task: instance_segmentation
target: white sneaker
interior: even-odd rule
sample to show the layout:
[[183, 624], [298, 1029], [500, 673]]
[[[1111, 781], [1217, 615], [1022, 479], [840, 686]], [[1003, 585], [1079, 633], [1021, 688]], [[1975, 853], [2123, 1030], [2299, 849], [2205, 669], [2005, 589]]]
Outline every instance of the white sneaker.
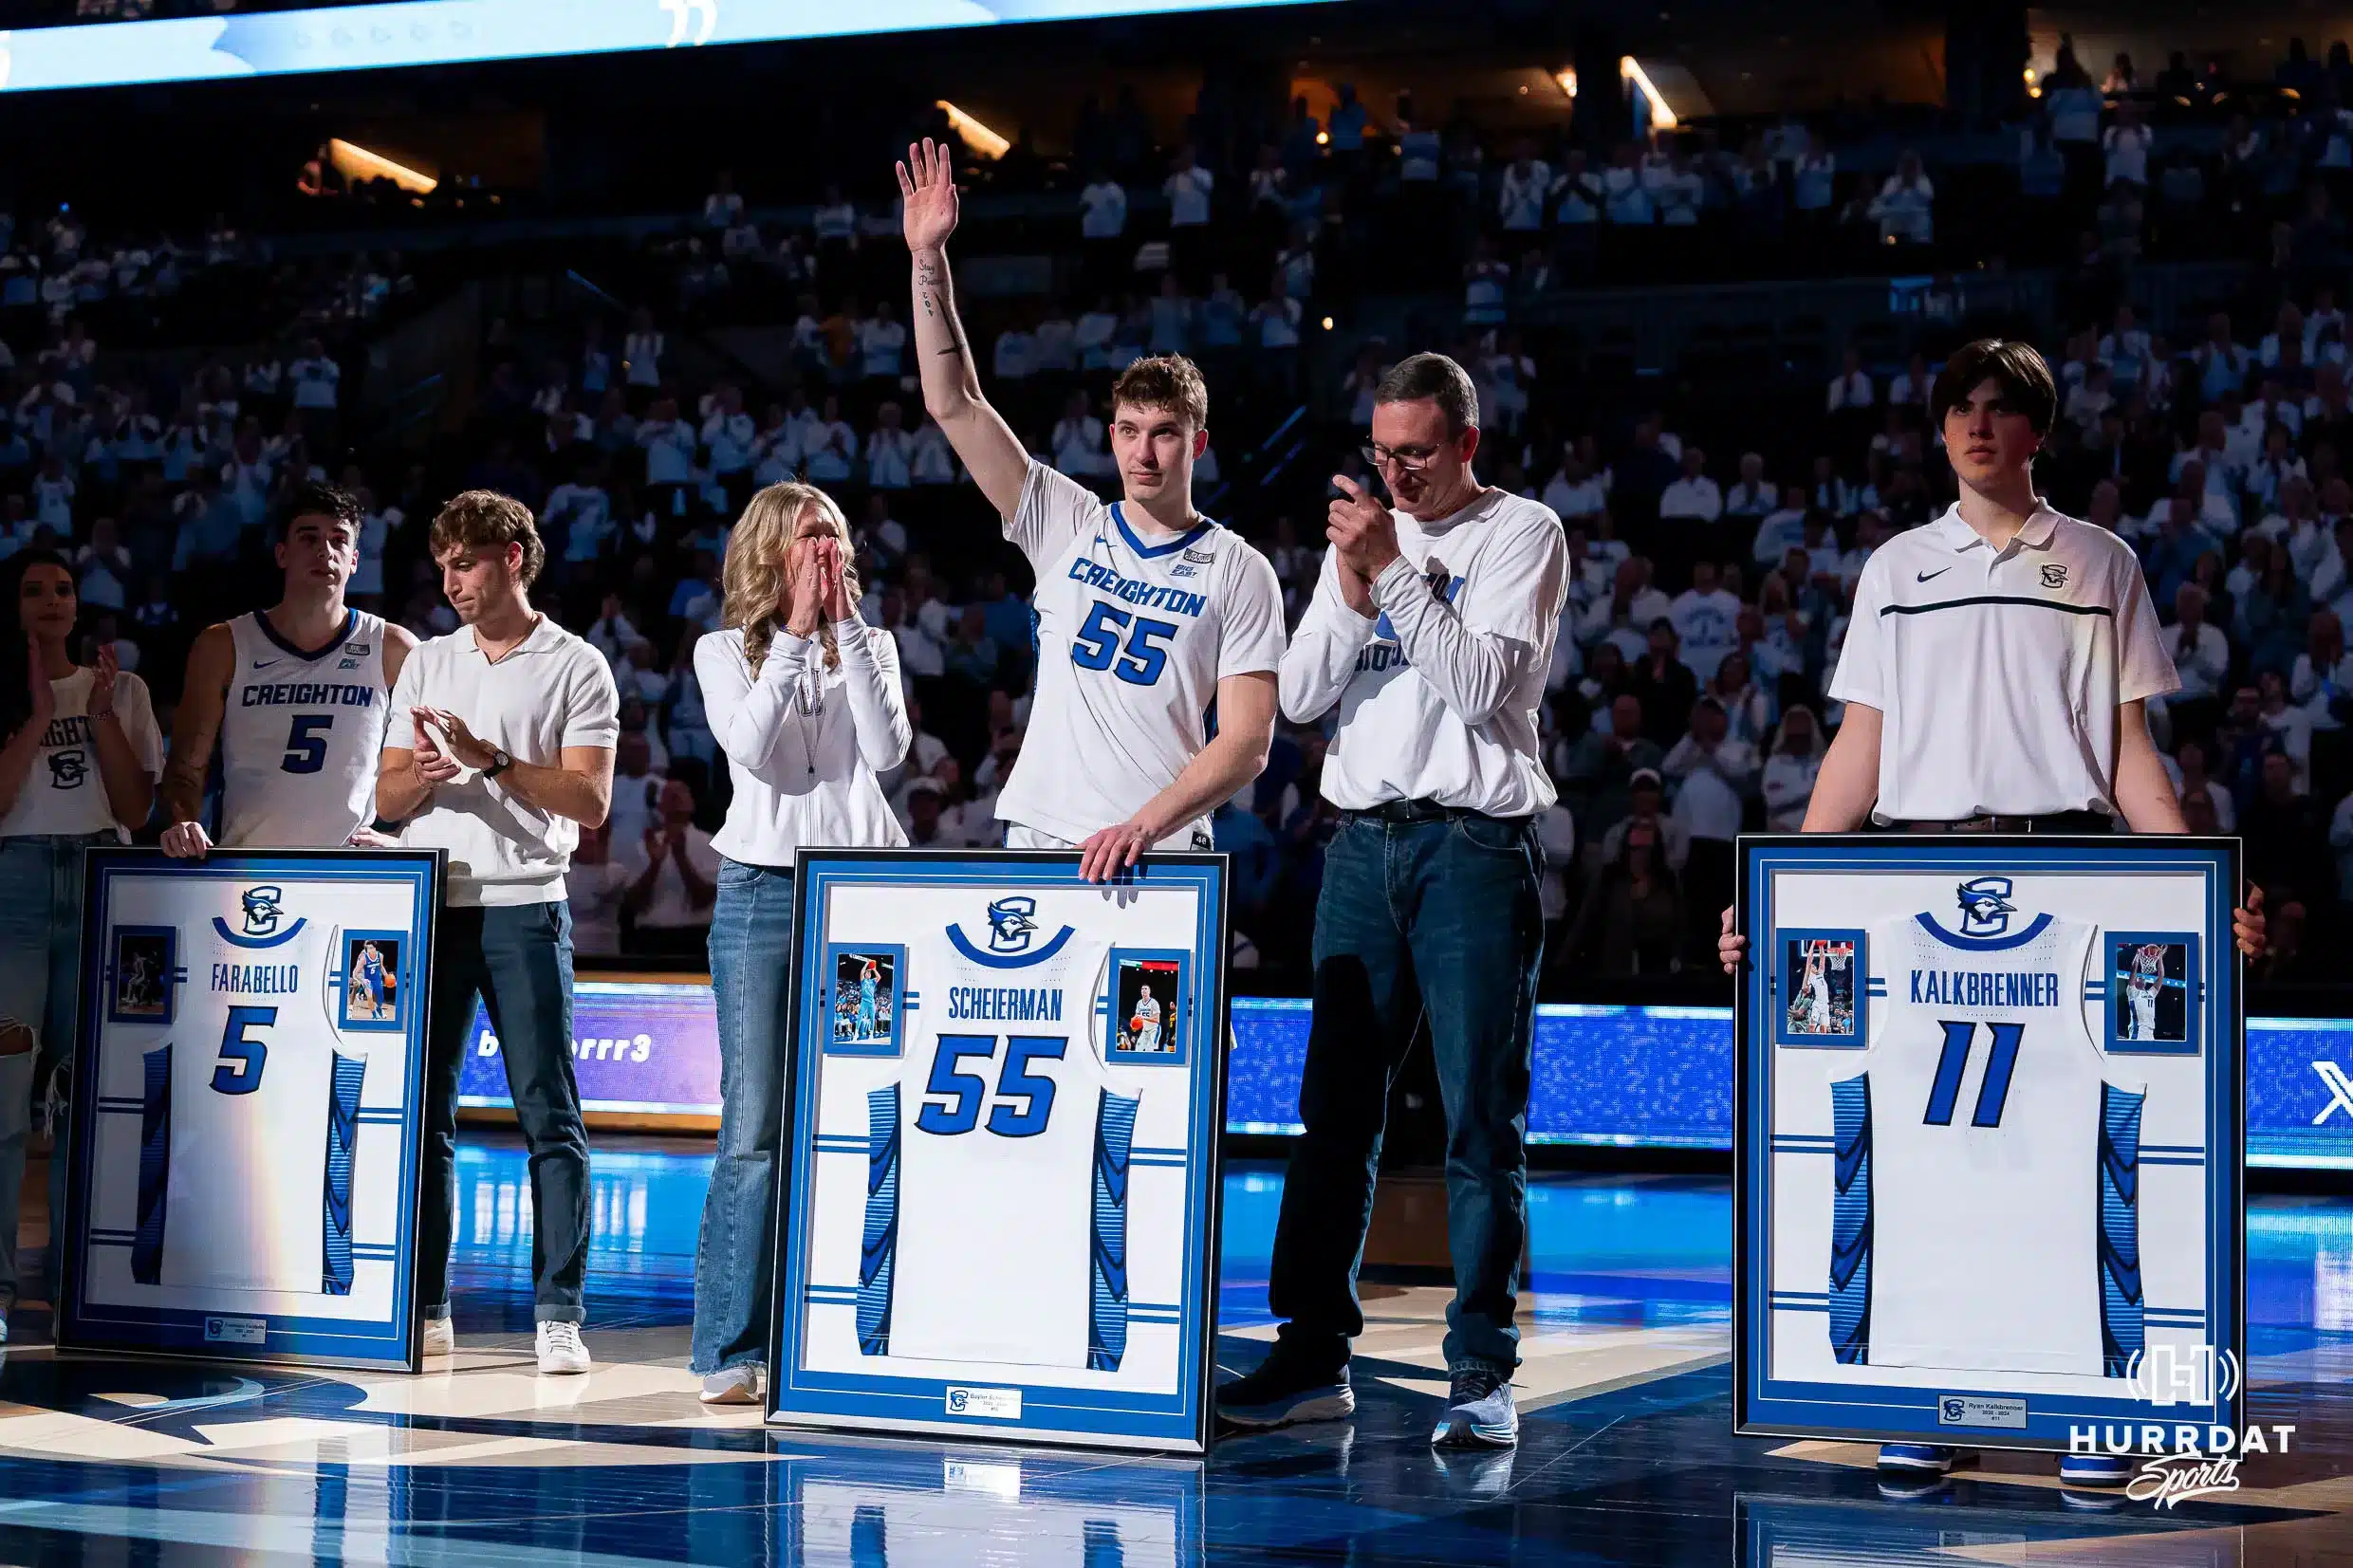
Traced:
[[702, 1403], [713, 1405], [750, 1405], [758, 1403], [759, 1363], [744, 1363], [724, 1368], [703, 1377], [699, 1396]]
[[422, 1354], [426, 1358], [451, 1356], [454, 1350], [454, 1325], [450, 1319], [425, 1319], [422, 1331]]
[[589, 1373], [592, 1362], [576, 1322], [543, 1319], [538, 1323], [535, 1343], [538, 1370], [543, 1374], [578, 1374]]

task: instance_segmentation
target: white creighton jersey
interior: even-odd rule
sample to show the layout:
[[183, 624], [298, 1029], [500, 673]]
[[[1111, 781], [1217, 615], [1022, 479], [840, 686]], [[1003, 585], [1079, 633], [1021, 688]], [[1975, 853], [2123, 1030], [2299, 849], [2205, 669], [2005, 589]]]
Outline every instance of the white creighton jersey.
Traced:
[[1834, 1351], [1842, 1363], [2121, 1376], [2143, 1339], [2137, 1220], [2140, 1127], [2144, 1085], [2115, 1083], [2084, 1019], [2084, 992], [2094, 928], [2014, 910], [2010, 877], [1982, 876], [1960, 884], [1960, 931], [1927, 912], [1871, 930], [1868, 958], [1885, 992], [1870, 999], [1869, 1037], [1859, 1075], [1831, 1084], [1836, 1144], [1828, 1325]]
[[223, 787], [219, 841], [225, 847], [336, 847], [375, 819], [375, 784], [391, 708], [384, 664], [384, 621], [354, 609], [338, 636], [317, 651], [294, 648], [257, 612], [231, 620], [233, 663], [221, 729]]
[[957, 925], [910, 935], [903, 994], [910, 999], [899, 1081], [869, 1091], [867, 1199], [857, 1304], [858, 1343], [863, 1355], [1118, 1371], [1127, 1340], [1127, 1202], [1129, 1157], [1141, 1096], [1115, 1085], [1102, 1051], [1108, 942], [1065, 925], [1049, 933], [1036, 929], [1034, 896], [1014, 895], [989, 904], [989, 927], [972, 933]]
[[367, 1052], [336, 1029], [333, 989], [341, 936], [328, 910], [301, 913], [281, 906], [279, 888], [246, 888], [241, 922], [214, 918], [210, 940], [197, 947], [169, 1040], [145, 1053], [137, 1219], [131, 1248], [133, 1280], [153, 1285], [339, 1296], [350, 1294], [353, 1273], [352, 1181]]
[[[1106, 505], [1075, 482], [1033, 460], [1016, 510], [1004, 528], [1036, 573], [1037, 680], [1027, 742], [996, 805], [1000, 819], [1074, 841], [1130, 818], [1176, 778], [1207, 743], [1207, 714], [1223, 677], [1279, 669], [1285, 645], [1281, 588], [1263, 555], [1232, 531], [1209, 521], [1181, 536], [1148, 544], [1129, 524], [1124, 504]], [[1207, 817], [1198, 821], [1198, 848], [1209, 848]]]
[[2113, 813], [2119, 705], [2179, 689], [2139, 561], [2131, 547], [2106, 529], [2041, 508], [1998, 554], [1960, 518], [1957, 507], [1881, 545], [1863, 567], [1830, 696], [1877, 709], [1883, 716], [1877, 821], [1955, 821], [1984, 814], [2029, 815], [2087, 809]]
[[1317, 587], [1283, 665], [1282, 710], [1295, 723], [1314, 723], [1337, 704], [1339, 722], [1322, 775], [1322, 793], [1343, 809], [1366, 809], [1387, 802], [1417, 798], [1506, 819], [1535, 815], [1553, 804], [1557, 792], [1541, 755], [1539, 715], [1567, 584], [1567, 553], [1563, 526], [1550, 508], [1493, 487], [1457, 513], [1426, 523], [1393, 509], [1400, 556], [1372, 585], [1378, 615], [1368, 618], [1347, 605], [1339, 588], [1337, 552], [1327, 551]]

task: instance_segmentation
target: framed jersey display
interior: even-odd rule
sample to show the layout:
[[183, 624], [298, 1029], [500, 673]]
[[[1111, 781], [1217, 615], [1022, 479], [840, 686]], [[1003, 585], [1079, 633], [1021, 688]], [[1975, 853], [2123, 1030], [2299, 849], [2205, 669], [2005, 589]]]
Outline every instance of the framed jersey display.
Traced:
[[792, 1002], [798, 1042], [783, 1112], [790, 1160], [779, 1207], [768, 1418], [782, 1423], [1186, 1451], [1207, 1448], [1217, 1276], [1217, 1142], [1227, 1036], [1225, 858], [1213, 855], [1155, 856], [1118, 884], [1083, 883], [1072, 853], [804, 850], [799, 857]]
[[68, 1181], [68, 1264], [56, 1331], [61, 1349], [419, 1370], [412, 1280], [431, 950], [443, 866], [441, 851], [215, 851], [201, 860], [173, 859], [146, 849], [89, 851]]
[[1751, 956], [1738, 988], [1735, 1083], [1735, 1419], [1738, 1431], [1992, 1448], [2128, 1451], [2150, 1430], [2239, 1429], [2243, 1391], [2243, 1000], [2230, 915], [2241, 882], [2237, 840], [2174, 837], [1759, 835], [1742, 839], [1738, 919]]

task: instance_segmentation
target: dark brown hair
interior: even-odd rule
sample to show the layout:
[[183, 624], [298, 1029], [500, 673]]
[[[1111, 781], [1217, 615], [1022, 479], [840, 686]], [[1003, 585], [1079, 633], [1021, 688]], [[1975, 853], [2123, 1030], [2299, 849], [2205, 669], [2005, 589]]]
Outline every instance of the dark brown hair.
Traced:
[[536, 578], [545, 563], [545, 550], [531, 510], [521, 502], [495, 490], [474, 489], [456, 494], [436, 514], [429, 531], [429, 548], [435, 561], [454, 548], [503, 554], [509, 544], [520, 544], [523, 553], [519, 577], [527, 588]]
[[2009, 409], [2029, 418], [2037, 435], [2048, 436], [2058, 414], [2058, 396], [2050, 366], [2034, 347], [2022, 341], [1983, 338], [1954, 351], [1937, 375], [1931, 390], [1930, 414], [1932, 424], [1940, 428], [1950, 411], [1966, 403], [1978, 386], [1989, 378], [1994, 380]]
[[1205, 379], [1194, 362], [1179, 354], [1139, 359], [1119, 375], [1110, 392], [1114, 411], [1121, 404], [1136, 408], [1165, 411], [1176, 415], [1195, 432], [1207, 428], [1208, 397]]
[[1463, 366], [1446, 355], [1425, 352], [1410, 356], [1384, 371], [1375, 388], [1375, 400], [1378, 405], [1425, 400], [1435, 401], [1447, 419], [1451, 436], [1478, 424], [1479, 404], [1475, 387]]

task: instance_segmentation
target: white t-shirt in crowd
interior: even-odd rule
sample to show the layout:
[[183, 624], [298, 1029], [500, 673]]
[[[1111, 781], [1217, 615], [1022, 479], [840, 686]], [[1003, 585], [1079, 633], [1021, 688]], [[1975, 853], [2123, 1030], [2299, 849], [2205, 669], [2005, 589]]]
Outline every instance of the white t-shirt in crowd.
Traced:
[[1460, 512], [1426, 524], [1394, 511], [1400, 555], [1372, 585], [1379, 615], [1366, 618], [1346, 604], [1339, 587], [1337, 551], [1327, 552], [1313, 598], [1282, 664], [1283, 712], [1294, 723], [1312, 723], [1338, 705], [1339, 720], [1322, 776], [1323, 796], [1344, 809], [1365, 809], [1389, 801], [1417, 799], [1505, 818], [1535, 815], [1553, 803], [1557, 792], [1542, 760], [1538, 717], [1567, 584], [1566, 536], [1557, 515], [1538, 503], [1491, 487]]
[[2119, 705], [2178, 690], [2144, 578], [2131, 546], [2104, 528], [2041, 508], [1998, 554], [1960, 517], [1956, 505], [1928, 525], [1904, 531], [1878, 548], [1864, 568], [1829, 695], [1840, 702], [1865, 704], [1882, 713], [1878, 821], [1955, 821], [1987, 814], [2031, 815], [2087, 809], [2113, 813]]
[[[423, 642], [405, 659], [392, 698], [396, 721], [387, 745], [413, 748], [416, 743], [408, 710], [418, 705], [453, 711], [478, 738], [526, 763], [558, 766], [565, 747], [614, 747], [618, 734], [619, 694], [609, 664], [596, 649], [543, 614], [525, 640], [493, 664], [481, 652], [472, 626]], [[471, 767], [437, 789], [401, 833], [404, 846], [443, 848], [449, 852], [445, 901], [453, 907], [518, 905], [559, 900], [579, 824], [524, 802]]]
[[[695, 905], [691, 898], [674, 855], [665, 855], [644, 907], [639, 913], [636, 923], [639, 928], [670, 930], [709, 927], [712, 917], [713, 904]], [[699, 879], [715, 885], [721, 859], [710, 834], [690, 825], [686, 831], [684, 854]], [[616, 858], [627, 866], [632, 885], [642, 874], [648, 858], [642, 836], [626, 846], [616, 845]]]
[[1083, 210], [1082, 233], [1085, 239], [1105, 239], [1118, 237], [1124, 231], [1128, 205], [1127, 193], [1114, 181], [1099, 180], [1084, 188], [1079, 198]]
[[593, 864], [575, 860], [566, 869], [564, 884], [572, 920], [572, 948], [576, 956], [617, 957], [621, 950], [620, 915], [624, 898], [635, 878], [629, 865], [611, 859]]
[[[0, 820], [0, 838], [111, 833], [126, 843], [130, 836], [111, 811], [100, 771], [94, 721], [88, 717], [88, 701], [96, 672], [83, 666], [66, 677], [50, 682], [55, 707], [40, 747], [9, 810]], [[151, 777], [159, 777], [163, 762], [162, 742], [147, 687], [139, 676], [123, 671], [117, 675], [114, 712], [135, 757]]]
[[1214, 177], [1210, 170], [1197, 166], [1173, 172], [1164, 183], [1163, 191], [1171, 203], [1171, 227], [1196, 227], [1210, 222]]

